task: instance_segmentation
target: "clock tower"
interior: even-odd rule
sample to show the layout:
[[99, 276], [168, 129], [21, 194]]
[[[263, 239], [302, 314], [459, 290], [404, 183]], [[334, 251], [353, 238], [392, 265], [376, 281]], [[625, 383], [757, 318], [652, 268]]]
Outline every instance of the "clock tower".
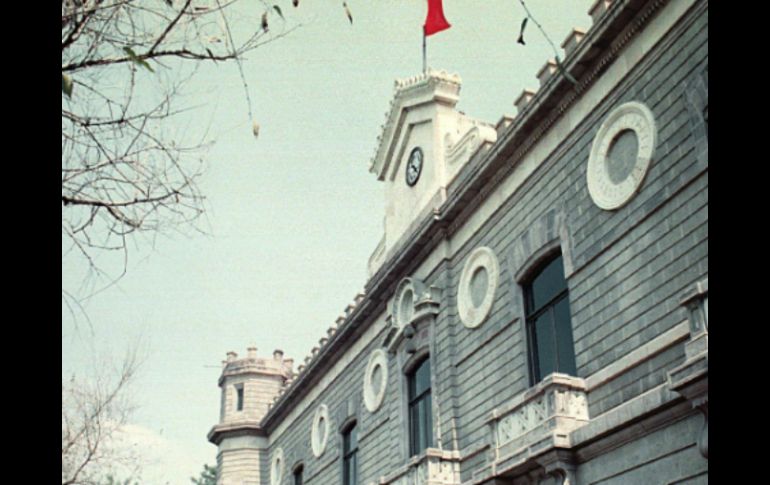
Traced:
[[395, 82], [395, 93], [369, 170], [386, 184], [384, 236], [369, 261], [369, 275], [373, 275], [404, 238], [408, 238], [416, 226], [444, 203], [451, 183], [464, 165], [479, 160], [481, 155], [496, 141], [497, 133], [493, 125], [473, 119], [455, 109], [459, 96], [461, 81], [458, 75], [430, 69], [422, 74]]

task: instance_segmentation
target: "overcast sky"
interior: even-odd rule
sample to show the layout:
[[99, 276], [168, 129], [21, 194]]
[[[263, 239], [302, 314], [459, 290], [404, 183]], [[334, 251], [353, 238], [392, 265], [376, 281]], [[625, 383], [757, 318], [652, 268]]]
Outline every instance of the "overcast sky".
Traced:
[[[383, 234], [384, 188], [368, 170], [393, 92], [393, 80], [418, 74], [422, 70], [421, 35], [427, 2], [423, 0], [347, 0], [355, 22], [350, 26], [339, 1], [302, 1], [296, 10], [289, 0], [276, 0], [286, 17], [285, 25], [276, 18], [270, 28], [274, 35], [299, 24], [300, 28], [250, 54], [242, 66], [249, 84], [254, 117], [261, 127], [258, 140], [252, 134], [242, 83], [235, 64], [206, 64], [187, 88], [191, 105], [198, 106], [179, 120], [178, 130], [207, 130], [214, 143], [207, 156], [207, 170], [199, 184], [207, 198], [206, 235], [171, 234], [158, 237], [153, 246], [142, 240], [130, 249], [127, 273], [119, 282], [90, 299], [85, 305], [91, 324], [75, 320], [62, 305], [62, 376], [87, 373], [103, 355], [118, 358], [130, 345], [138, 345], [145, 359], [132, 393], [139, 407], [126, 432], [141, 444], [148, 459], [143, 484], [188, 485], [205, 463], [215, 464], [216, 449], [205, 437], [220, 415], [217, 381], [226, 351], [233, 350], [242, 355], [252, 343], [264, 357], [278, 347], [299, 364], [366, 282], [366, 262]], [[554, 53], [532, 22], [526, 27], [526, 47], [516, 43], [524, 11], [516, 0], [444, 0], [444, 13], [453, 27], [428, 38], [428, 65], [459, 74], [463, 81], [458, 110], [495, 124], [503, 114], [515, 115], [514, 101], [524, 88], [537, 89], [536, 73]], [[528, 0], [530, 11], [559, 46], [573, 27], [588, 29], [592, 22], [587, 13], [593, 0]], [[75, 291], [82, 280], [77, 262], [64, 258], [62, 287]]]

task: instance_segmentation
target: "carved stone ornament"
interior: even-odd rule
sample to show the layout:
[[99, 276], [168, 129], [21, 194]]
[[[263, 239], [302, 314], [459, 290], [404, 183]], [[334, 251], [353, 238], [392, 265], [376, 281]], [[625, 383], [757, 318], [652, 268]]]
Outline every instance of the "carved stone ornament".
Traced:
[[461, 484], [460, 469], [460, 455], [458, 451], [450, 451], [428, 448], [425, 452], [411, 459], [406, 463], [385, 476], [381, 476], [377, 482], [369, 482], [369, 485], [377, 484], [382, 485], [457, 485]]
[[370, 356], [364, 377], [363, 390], [364, 402], [368, 411], [374, 413], [380, 406], [384, 398], [387, 385], [388, 373], [388, 359], [385, 351], [381, 349], [375, 349]]
[[458, 310], [460, 318], [464, 325], [469, 328], [475, 328], [482, 324], [490, 313], [499, 279], [499, 263], [493, 251], [487, 247], [480, 247], [473, 251], [467, 259], [461, 275], [458, 290]]
[[316, 410], [314, 416], [311, 429], [311, 444], [313, 455], [318, 459], [324, 453], [329, 434], [330, 424], [328, 407], [324, 404], [320, 404]]
[[280, 485], [282, 480], [283, 475], [284, 461], [284, 454], [282, 448], [275, 449], [272, 459], [270, 469], [270, 485]]
[[417, 298], [417, 291], [411, 278], [404, 278], [399, 284], [396, 290], [392, 309], [393, 321], [397, 328], [401, 329], [410, 322], [414, 314], [414, 305]]
[[609, 210], [620, 208], [633, 198], [640, 188], [651, 163], [657, 140], [657, 129], [653, 114], [647, 106], [639, 102], [628, 102], [614, 109], [604, 121], [594, 139], [589, 158], [587, 170], [587, 183], [589, 194], [596, 205], [602, 209]]

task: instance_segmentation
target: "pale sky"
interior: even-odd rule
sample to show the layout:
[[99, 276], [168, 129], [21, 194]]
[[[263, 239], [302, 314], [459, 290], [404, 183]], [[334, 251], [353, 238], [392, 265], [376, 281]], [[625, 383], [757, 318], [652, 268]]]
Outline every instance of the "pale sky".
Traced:
[[[205, 437], [220, 415], [217, 381], [226, 351], [234, 350], [242, 356], [253, 343], [262, 357], [279, 348], [299, 364], [366, 283], [366, 262], [383, 234], [384, 188], [368, 170], [393, 92], [393, 80], [419, 74], [422, 68], [421, 46], [426, 0], [347, 0], [355, 22], [350, 26], [339, 1], [302, 1], [296, 10], [289, 0], [276, 0], [286, 17], [285, 27], [276, 17], [270, 27], [273, 34], [300, 24], [287, 36], [254, 51], [242, 65], [250, 88], [254, 117], [261, 127], [258, 140], [253, 138], [242, 84], [235, 64], [205, 64], [186, 88], [193, 106], [173, 130], [209, 130], [209, 138], [216, 142], [207, 154], [207, 169], [199, 185], [207, 198], [206, 235], [169, 233], [151, 241], [140, 240], [130, 248], [127, 274], [119, 282], [88, 300], [84, 307], [92, 323], [74, 319], [62, 304], [62, 376], [85, 373], [104, 355], [120, 356], [128, 346], [139, 345], [145, 359], [132, 393], [138, 408], [126, 432], [141, 442], [147, 459], [143, 484], [189, 485], [205, 463], [216, 464], [216, 449]], [[453, 27], [428, 38], [428, 66], [459, 74], [463, 82], [457, 109], [494, 125], [503, 114], [515, 115], [514, 101], [524, 88], [538, 89], [537, 72], [554, 53], [532, 21], [526, 28], [526, 47], [516, 43], [524, 11], [516, 0], [444, 0], [444, 13]], [[529, 9], [559, 47], [573, 26], [587, 30], [592, 22], [587, 13], [593, 0], [528, 0]], [[76, 291], [83, 277], [77, 261], [62, 260], [62, 288]]]

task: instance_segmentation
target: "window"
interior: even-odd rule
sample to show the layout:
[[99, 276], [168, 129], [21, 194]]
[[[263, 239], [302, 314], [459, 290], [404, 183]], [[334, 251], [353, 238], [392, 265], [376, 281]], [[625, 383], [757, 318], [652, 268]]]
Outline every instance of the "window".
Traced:
[[534, 385], [548, 375], [554, 372], [576, 375], [576, 369], [567, 284], [564, 275], [562, 256], [560, 254], [542, 266], [524, 287], [527, 333], [529, 344], [529, 360], [531, 384]]
[[237, 411], [241, 411], [243, 410], [244, 398], [244, 389], [242, 384], [240, 385], [236, 385], [237, 399]]
[[344, 485], [357, 485], [357, 455], [358, 449], [356, 425], [354, 422], [343, 434], [343, 481]]
[[426, 358], [408, 375], [408, 412], [409, 418], [410, 452], [411, 456], [417, 455], [429, 447], [433, 446], [432, 435], [432, 409], [430, 375], [430, 359]]
[[294, 478], [294, 485], [303, 485], [303, 466], [300, 465], [300, 466], [296, 468], [293, 474]]

